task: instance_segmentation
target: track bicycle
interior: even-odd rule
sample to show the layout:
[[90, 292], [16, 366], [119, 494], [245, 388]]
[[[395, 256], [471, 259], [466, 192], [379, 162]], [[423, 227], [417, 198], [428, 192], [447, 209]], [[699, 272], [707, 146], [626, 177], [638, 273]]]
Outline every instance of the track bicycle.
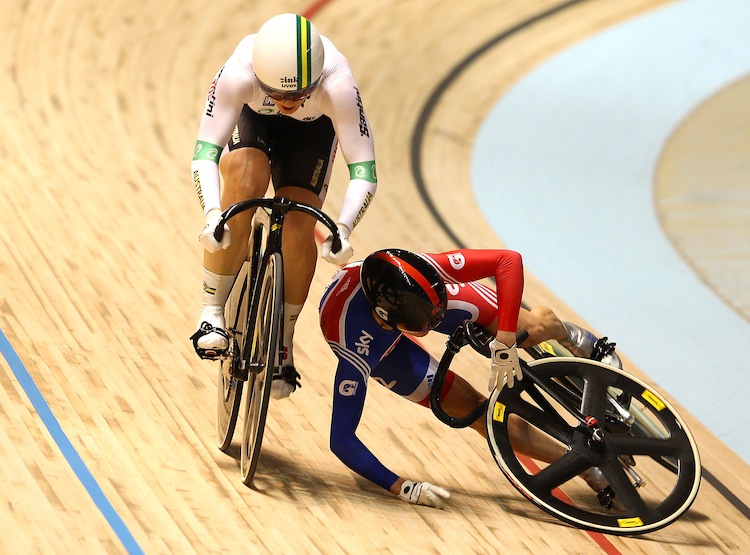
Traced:
[[[291, 211], [298, 211], [309, 215], [325, 225], [333, 234], [332, 252], [340, 251], [341, 245], [338, 228], [331, 218], [317, 208], [282, 197], [269, 198], [255, 198], [235, 203], [224, 211], [215, 234], [216, 241], [221, 241], [225, 223], [238, 214], [255, 208], [248, 245], [248, 252], [230, 293], [225, 309], [225, 314], [229, 343], [228, 351], [220, 360], [217, 385], [217, 443], [220, 450], [228, 452], [242, 407], [243, 427], [240, 450], [240, 468], [244, 484], [250, 485], [257, 469], [268, 409], [273, 375], [281, 370], [283, 354], [284, 292], [284, 271], [281, 247], [283, 225], [286, 214]], [[243, 388], [245, 401], [242, 405]]]
[[[520, 493], [545, 512], [575, 527], [616, 535], [636, 535], [654, 531], [669, 525], [686, 512], [696, 498], [701, 479], [701, 465], [697, 445], [684, 420], [660, 392], [631, 374], [595, 360], [575, 358], [554, 340], [524, 350], [531, 360], [519, 360], [524, 378], [512, 388], [494, 389], [489, 398], [464, 416], [449, 416], [440, 405], [440, 396], [445, 375], [455, 355], [467, 344], [488, 359], [491, 335], [468, 320], [451, 335], [437, 370], [431, 393], [431, 407], [436, 416], [451, 427], [463, 428], [484, 416], [490, 451], [503, 474]], [[548, 463], [531, 459], [515, 450], [508, 429], [524, 421], [567, 448], [563, 457]], [[609, 485], [597, 495], [577, 476], [593, 466], [601, 470]], [[525, 332], [519, 332], [518, 344], [528, 336]]]

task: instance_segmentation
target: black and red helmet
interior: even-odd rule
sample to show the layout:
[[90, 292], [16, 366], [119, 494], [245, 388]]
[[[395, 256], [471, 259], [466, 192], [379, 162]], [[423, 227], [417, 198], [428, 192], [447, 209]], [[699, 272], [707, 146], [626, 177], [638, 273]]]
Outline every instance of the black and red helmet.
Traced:
[[424, 332], [437, 326], [445, 314], [447, 303], [447, 294], [444, 282], [434, 267], [424, 259], [416, 254], [402, 249], [385, 249], [373, 253], [366, 257], [361, 266], [361, 281], [365, 295], [373, 309], [390, 327], [413, 332]]

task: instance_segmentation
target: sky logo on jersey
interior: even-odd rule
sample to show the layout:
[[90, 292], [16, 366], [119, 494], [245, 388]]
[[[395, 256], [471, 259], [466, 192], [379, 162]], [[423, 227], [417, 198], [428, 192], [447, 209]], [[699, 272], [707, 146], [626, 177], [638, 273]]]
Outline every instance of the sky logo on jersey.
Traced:
[[358, 382], [351, 380], [343, 380], [339, 385], [338, 391], [340, 395], [347, 396], [354, 396], [356, 393], [358, 385]]
[[357, 349], [357, 353], [361, 355], [368, 356], [370, 351], [369, 346], [373, 338], [373, 336], [366, 331], [362, 329], [362, 334], [359, 338], [359, 340], [354, 344]]

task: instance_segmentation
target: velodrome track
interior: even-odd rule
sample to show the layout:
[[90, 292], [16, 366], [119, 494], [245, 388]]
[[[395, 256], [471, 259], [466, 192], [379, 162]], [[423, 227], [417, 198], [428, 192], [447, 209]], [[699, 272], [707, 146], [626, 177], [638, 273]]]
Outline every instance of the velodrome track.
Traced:
[[[333, 357], [318, 331], [315, 306], [334, 268], [321, 261], [297, 334], [297, 360], [305, 385], [288, 402], [273, 404], [256, 490], [242, 487], [236, 459], [218, 452], [214, 439], [215, 367], [196, 358], [189, 343], [199, 301], [200, 247], [194, 239], [203, 222], [188, 173], [198, 115], [210, 79], [240, 38], [279, 10], [308, 14], [352, 61], [375, 133], [381, 188], [352, 241], [359, 255], [391, 244], [426, 252], [451, 248], [459, 241], [473, 247], [502, 246], [474, 205], [469, 170], [473, 139], [488, 110], [513, 83], [551, 55], [629, 17], [666, 4], [656, 0], [446, 2], [425, 7], [419, 2], [246, 2], [144, 1], [128, 3], [41, 0], [9, 6], [0, 24], [5, 86], [1, 94], [4, 210], [0, 248], [3, 290], [0, 335], [0, 444], [3, 503], [0, 521], [2, 553], [209, 553], [230, 551], [288, 553], [741, 553], [749, 546], [747, 465], [695, 418], [687, 415], [710, 475], [690, 512], [672, 526], [643, 538], [614, 538], [572, 529], [537, 511], [502, 478], [480, 437], [441, 426], [430, 413], [373, 386], [359, 435], [391, 467], [405, 475], [446, 485], [454, 494], [447, 512], [406, 505], [352, 475], [327, 449]], [[492, 67], [477, 63], [440, 100], [464, 105], [463, 111], [436, 109], [430, 121], [418, 121], [434, 90], [467, 55], [513, 28], [517, 31], [496, 43]], [[525, 302], [552, 306], [562, 317], [581, 321], [574, 308], [563, 304], [528, 269]], [[335, 214], [342, 200], [345, 176], [340, 163], [325, 207]], [[426, 204], [419, 183], [442, 188], [438, 207]], [[436, 224], [435, 211], [443, 213], [450, 206], [450, 230]], [[413, 151], [415, 128], [424, 131], [423, 149]], [[482, 388], [487, 371], [468, 377]], [[421, 160], [422, 176], [413, 174], [415, 156]], [[427, 342], [438, 353], [442, 339]]]

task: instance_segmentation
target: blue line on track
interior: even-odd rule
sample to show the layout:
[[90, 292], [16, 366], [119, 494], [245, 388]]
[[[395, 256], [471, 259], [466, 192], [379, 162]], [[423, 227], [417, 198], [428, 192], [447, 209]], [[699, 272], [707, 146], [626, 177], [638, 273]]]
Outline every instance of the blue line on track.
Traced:
[[0, 329], [0, 351], [47, 429], [58, 446], [61, 452], [97, 507], [121, 542], [128, 553], [133, 555], [142, 554], [142, 550], [125, 524], [107, 498], [99, 485], [66, 435], [35, 382], [4, 333]]

